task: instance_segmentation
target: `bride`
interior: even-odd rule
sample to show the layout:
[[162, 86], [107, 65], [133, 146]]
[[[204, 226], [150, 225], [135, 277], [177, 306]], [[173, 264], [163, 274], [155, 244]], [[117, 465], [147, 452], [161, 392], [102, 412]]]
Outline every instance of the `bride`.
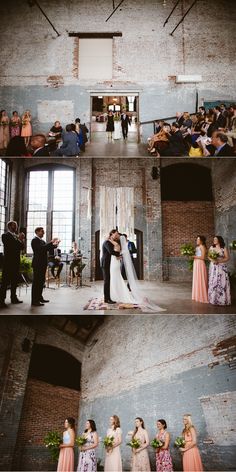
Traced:
[[120, 118], [118, 113], [116, 113], [114, 119], [114, 132], [113, 139], [115, 140], [119, 140], [121, 137], [121, 123]]
[[[138, 281], [137, 277], [129, 251], [126, 239], [123, 235], [120, 235], [120, 240], [109, 239], [113, 246], [115, 251], [120, 253], [120, 257], [111, 256], [110, 273], [110, 295], [112, 300], [120, 303], [137, 305], [148, 311], [160, 312], [166, 310], [161, 308], [157, 305], [146, 298], [142, 292], [144, 292]], [[131, 290], [128, 289], [127, 282], [123, 278], [121, 272], [121, 256], [123, 259], [127, 280]]]

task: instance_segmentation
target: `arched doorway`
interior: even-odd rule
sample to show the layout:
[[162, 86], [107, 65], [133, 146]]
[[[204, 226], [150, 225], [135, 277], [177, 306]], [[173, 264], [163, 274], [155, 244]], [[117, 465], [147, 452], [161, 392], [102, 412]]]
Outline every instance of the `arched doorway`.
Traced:
[[80, 394], [81, 363], [70, 354], [58, 348], [47, 345], [35, 344], [32, 351], [25, 394], [17, 440], [14, 459], [14, 470], [55, 470], [55, 465], [50, 460], [50, 456], [47, 450], [43, 444], [43, 439], [47, 432], [54, 430], [59, 431], [63, 431], [64, 420], [68, 416], [78, 418]]
[[[134, 233], [135, 235], [134, 242], [137, 249], [137, 253], [134, 258], [134, 265], [138, 279], [141, 280], [143, 279], [143, 232], [135, 228]], [[100, 230], [98, 230], [95, 234], [95, 280], [101, 280], [103, 279], [101, 267], [100, 262]]]

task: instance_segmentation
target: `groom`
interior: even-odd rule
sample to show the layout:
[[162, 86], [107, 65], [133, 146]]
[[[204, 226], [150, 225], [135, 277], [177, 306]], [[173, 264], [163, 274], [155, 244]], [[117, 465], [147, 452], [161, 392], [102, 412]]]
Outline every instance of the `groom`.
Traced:
[[114, 229], [112, 230], [111, 230], [109, 234], [109, 238], [105, 241], [104, 242], [102, 246], [102, 252], [101, 265], [103, 274], [104, 284], [104, 299], [105, 303], [112, 304], [117, 303], [110, 299], [110, 268], [111, 256], [113, 255], [119, 258], [120, 254], [121, 253], [114, 251], [114, 247], [110, 240], [109, 239], [115, 240], [119, 239], [119, 235], [118, 230]]

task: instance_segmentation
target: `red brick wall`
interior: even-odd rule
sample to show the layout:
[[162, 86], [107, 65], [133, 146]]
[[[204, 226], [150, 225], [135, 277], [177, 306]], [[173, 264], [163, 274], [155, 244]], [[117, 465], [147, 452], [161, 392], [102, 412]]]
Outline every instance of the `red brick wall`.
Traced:
[[46, 433], [51, 430], [63, 431], [64, 427], [64, 422], [67, 416], [73, 416], [77, 421], [80, 396], [80, 392], [67, 388], [59, 386], [55, 386], [35, 379], [28, 379], [20, 423], [17, 440], [14, 461], [15, 470], [48, 470], [48, 464], [44, 464], [49, 458], [47, 451], [42, 442]]
[[180, 256], [180, 246], [185, 243], [191, 242], [195, 245], [196, 236], [200, 234], [207, 236], [207, 246], [209, 247], [212, 241], [212, 237], [214, 236], [214, 207], [212, 202], [192, 201], [193, 202], [171, 201], [163, 201], [162, 206], [163, 242], [163, 251], [164, 257], [175, 256]]

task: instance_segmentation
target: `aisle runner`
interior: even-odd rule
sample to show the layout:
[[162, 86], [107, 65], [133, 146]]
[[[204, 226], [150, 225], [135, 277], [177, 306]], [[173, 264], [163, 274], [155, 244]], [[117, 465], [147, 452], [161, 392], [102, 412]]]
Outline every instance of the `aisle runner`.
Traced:
[[108, 310], [127, 309], [140, 309], [139, 305], [135, 304], [131, 304], [125, 303], [127, 304], [122, 303], [110, 304], [105, 303], [102, 299], [95, 298], [90, 300], [89, 300], [87, 304], [84, 306], [84, 310]]

